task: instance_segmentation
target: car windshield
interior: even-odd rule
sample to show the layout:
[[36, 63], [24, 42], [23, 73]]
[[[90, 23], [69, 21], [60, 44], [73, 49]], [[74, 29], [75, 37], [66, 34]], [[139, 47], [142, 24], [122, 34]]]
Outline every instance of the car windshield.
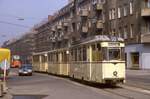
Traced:
[[22, 65], [20, 69], [32, 69], [32, 66], [30, 65]]

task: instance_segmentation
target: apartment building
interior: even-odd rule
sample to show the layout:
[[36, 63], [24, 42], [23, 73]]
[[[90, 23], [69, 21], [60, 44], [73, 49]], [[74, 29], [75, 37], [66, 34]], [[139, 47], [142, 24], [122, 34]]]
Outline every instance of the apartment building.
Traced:
[[69, 46], [69, 38], [71, 34], [71, 25], [70, 27], [71, 21], [71, 11], [74, 5], [74, 3], [72, 2], [70, 3], [55, 13], [54, 14], [54, 15], [50, 17], [48, 21], [41, 25], [35, 28], [35, 30], [38, 32], [35, 34], [36, 48], [36, 52], [41, 52], [53, 50], [60, 48], [64, 48]]
[[106, 28], [108, 34], [118, 36], [124, 38], [126, 42], [126, 48], [125, 48], [127, 64], [127, 68], [138, 69], [150, 69], [150, 66], [147, 64], [150, 64], [149, 58], [150, 58], [150, 36], [149, 32], [150, 30], [149, 26], [150, 22], [150, 0], [106, 0], [105, 6], [107, 7], [106, 10], [107, 14], [106, 15], [107, 20], [106, 21]]
[[104, 26], [104, 18], [103, 3], [105, 3], [104, 0], [76, 0], [75, 3], [75, 7], [76, 13], [75, 17], [76, 21], [75, 20], [76, 24], [75, 23], [76, 27], [76, 31], [78, 35], [77, 36], [78, 39], [76, 40], [81, 40], [92, 36], [99, 35], [103, 35], [105, 33]]

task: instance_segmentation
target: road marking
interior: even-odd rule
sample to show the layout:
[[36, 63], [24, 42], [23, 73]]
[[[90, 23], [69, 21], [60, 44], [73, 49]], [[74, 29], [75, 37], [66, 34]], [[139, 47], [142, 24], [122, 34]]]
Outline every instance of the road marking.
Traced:
[[119, 85], [119, 86], [129, 90], [140, 92], [148, 94], [150, 94], [150, 90], [148, 90], [140, 88], [129, 86], [123, 85]]

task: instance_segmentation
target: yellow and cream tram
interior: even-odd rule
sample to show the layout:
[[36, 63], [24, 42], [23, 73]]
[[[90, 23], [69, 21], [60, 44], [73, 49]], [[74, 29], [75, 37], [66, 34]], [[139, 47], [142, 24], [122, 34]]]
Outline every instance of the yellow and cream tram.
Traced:
[[56, 75], [64, 76], [68, 76], [70, 68], [69, 65], [69, 53], [67, 48], [65, 49], [61, 49], [52, 51], [48, 53], [49, 58], [48, 73]]
[[89, 38], [83, 41], [76, 42], [76, 43], [71, 45], [71, 47], [67, 48], [58, 49], [46, 52], [39, 53], [33, 54], [33, 67], [34, 71], [43, 72], [45, 72], [56, 75], [67, 76], [73, 78], [87, 81], [91, 82], [102, 83], [111, 83], [109, 84], [124, 83], [125, 81], [125, 68], [124, 51], [124, 47], [125, 47], [123, 39], [115, 37], [101, 36], [97, 36]]
[[71, 51], [70, 73], [69, 76], [74, 78], [92, 82], [101, 83], [124, 83], [125, 79], [125, 70], [124, 51], [124, 44], [122, 39], [118, 38], [110, 38], [106, 36], [97, 36], [87, 41], [82, 42], [73, 46], [70, 51]]
[[68, 76], [69, 74], [69, 69], [70, 71], [69, 64], [69, 52], [68, 48], [64, 48], [62, 49], [54, 50], [47, 52], [33, 54], [33, 70], [37, 72], [45, 72], [51, 74], [63, 76]]

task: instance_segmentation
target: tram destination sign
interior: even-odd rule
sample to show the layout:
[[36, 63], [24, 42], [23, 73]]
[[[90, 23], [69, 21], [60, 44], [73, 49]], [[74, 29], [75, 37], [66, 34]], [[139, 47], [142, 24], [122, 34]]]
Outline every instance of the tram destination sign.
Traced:
[[119, 47], [120, 45], [120, 43], [113, 42], [109, 42], [108, 46], [109, 44], [109, 47]]

